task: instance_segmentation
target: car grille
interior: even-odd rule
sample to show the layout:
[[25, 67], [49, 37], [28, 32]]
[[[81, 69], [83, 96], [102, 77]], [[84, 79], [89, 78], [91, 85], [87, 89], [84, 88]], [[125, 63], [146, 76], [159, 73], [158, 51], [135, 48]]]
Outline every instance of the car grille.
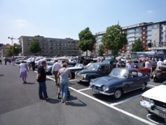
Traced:
[[94, 86], [91, 87], [97, 90], [102, 91], [102, 88], [97, 86], [92, 85]]
[[161, 102], [159, 101], [153, 100], [155, 105], [158, 106], [163, 107], [161, 108], [166, 108], [166, 103]]

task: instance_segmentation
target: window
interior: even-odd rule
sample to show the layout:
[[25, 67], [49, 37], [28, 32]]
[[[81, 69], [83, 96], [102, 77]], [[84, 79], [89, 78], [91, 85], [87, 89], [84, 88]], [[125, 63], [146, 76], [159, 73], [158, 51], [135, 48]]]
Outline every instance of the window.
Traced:
[[154, 26], [153, 24], [153, 28], [157, 28], [158, 26], [156, 23]]
[[133, 29], [129, 29], [131, 30], [127, 30], [127, 33], [131, 33], [136, 31]]
[[152, 34], [150, 30], [149, 32], [148, 30], [147, 35], [151, 35]]
[[128, 38], [128, 41], [134, 41], [136, 39], [134, 38]]
[[150, 38], [151, 40], [151, 36], [147, 36], [148, 41]]
[[138, 76], [140, 77], [144, 75], [140, 72], [138, 72]]
[[152, 26], [148, 26], [147, 29], [148, 30], [152, 30]]

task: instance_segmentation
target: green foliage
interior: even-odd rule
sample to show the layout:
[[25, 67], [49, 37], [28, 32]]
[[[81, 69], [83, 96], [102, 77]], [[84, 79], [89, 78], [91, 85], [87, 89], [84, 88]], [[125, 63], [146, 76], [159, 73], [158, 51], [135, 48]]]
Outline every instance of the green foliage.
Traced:
[[111, 52], [114, 57], [115, 58], [118, 54], [119, 50], [123, 48], [123, 46], [127, 44], [127, 40], [126, 35], [128, 35], [124, 32], [122, 32], [122, 30], [121, 26], [117, 24], [118, 25], [113, 25], [109, 27], [106, 29], [106, 33], [103, 35], [102, 40], [104, 47], [111, 51]]
[[38, 39], [33, 39], [30, 44], [28, 48], [30, 52], [35, 53], [37, 53], [41, 51], [41, 48], [39, 44]]
[[134, 52], [140, 51], [144, 51], [144, 48], [140, 39], [137, 39], [137, 41], [136, 39], [132, 45], [132, 47], [131, 51]]
[[13, 46], [10, 46], [9, 50], [8, 48], [8, 56], [14, 56], [18, 55], [21, 51], [21, 47], [18, 43], [17, 45], [15, 42]]
[[103, 56], [104, 51], [104, 47], [102, 43], [101, 45], [100, 43], [98, 52], [99, 56]]
[[86, 28], [79, 33], [79, 41], [77, 45], [82, 51], [87, 51], [87, 50], [91, 51], [94, 50], [94, 46], [93, 48], [95, 42], [95, 38], [88, 27]]

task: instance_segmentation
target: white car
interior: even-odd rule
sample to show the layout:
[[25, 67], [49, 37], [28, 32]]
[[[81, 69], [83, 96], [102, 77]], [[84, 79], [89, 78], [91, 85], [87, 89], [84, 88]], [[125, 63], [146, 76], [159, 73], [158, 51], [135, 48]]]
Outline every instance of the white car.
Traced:
[[147, 91], [142, 94], [142, 100], [140, 101], [140, 105], [145, 108], [148, 112], [158, 116], [164, 119], [166, 119], [166, 81], [164, 82], [163, 83], [163, 84], [153, 88]]

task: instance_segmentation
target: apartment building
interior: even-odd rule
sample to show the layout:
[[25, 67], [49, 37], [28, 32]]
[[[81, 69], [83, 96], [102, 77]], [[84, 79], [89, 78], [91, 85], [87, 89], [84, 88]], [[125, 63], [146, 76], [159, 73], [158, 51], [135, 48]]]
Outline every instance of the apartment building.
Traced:
[[0, 44], [0, 57], [4, 57], [8, 56], [8, 49], [9, 49], [11, 45], [9, 44]]
[[32, 54], [28, 49], [28, 47], [33, 39], [38, 39], [40, 46], [42, 50], [41, 52], [37, 53], [37, 55], [50, 56], [77, 56], [81, 54], [81, 52], [77, 46], [78, 40], [76, 40], [69, 38], [64, 39], [56, 38], [49, 38], [42, 36], [36, 35], [38, 36], [20, 36], [19, 38], [19, 42], [22, 48], [22, 55], [32, 55]]
[[[142, 42], [142, 44], [145, 48], [148, 47], [148, 43], [151, 43], [152, 47], [149, 48], [149, 50], [166, 50], [166, 21], [162, 21], [160, 22], [145, 22], [132, 25], [124, 27], [122, 27], [122, 30], [127, 33], [127, 36], [128, 44], [123, 47], [120, 51], [121, 54], [126, 55], [130, 54], [132, 47], [132, 45], [136, 39], [140, 38]], [[102, 36], [105, 32], [99, 32], [95, 34], [96, 38], [96, 52], [98, 48], [98, 47], [101, 43], [101, 40]]]

